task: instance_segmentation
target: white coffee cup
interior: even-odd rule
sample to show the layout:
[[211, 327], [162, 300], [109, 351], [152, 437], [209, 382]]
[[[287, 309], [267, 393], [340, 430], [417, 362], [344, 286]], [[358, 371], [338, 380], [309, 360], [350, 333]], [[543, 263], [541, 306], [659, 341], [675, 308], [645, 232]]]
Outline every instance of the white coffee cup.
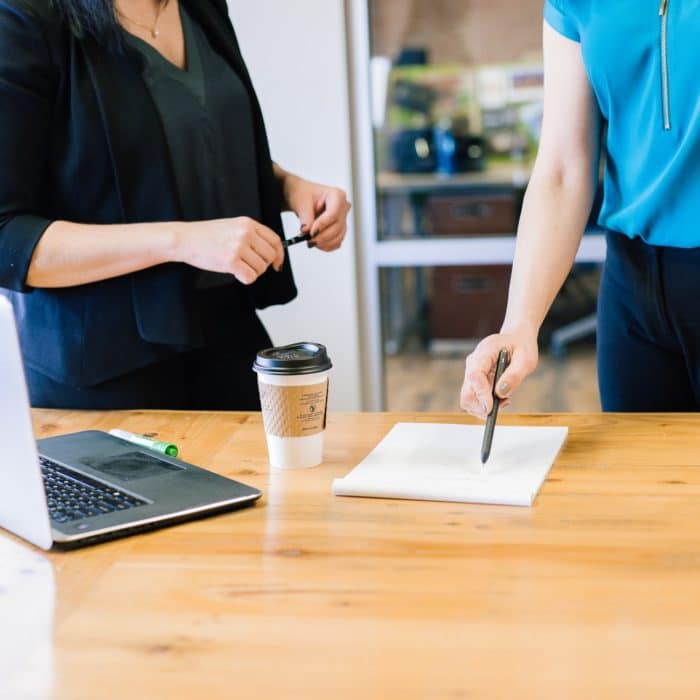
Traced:
[[270, 349], [259, 352], [253, 368], [257, 373], [270, 465], [280, 469], [302, 469], [319, 465], [323, 459], [323, 447], [327, 410], [329, 373], [332, 366], [324, 346], [316, 343], [299, 343]]

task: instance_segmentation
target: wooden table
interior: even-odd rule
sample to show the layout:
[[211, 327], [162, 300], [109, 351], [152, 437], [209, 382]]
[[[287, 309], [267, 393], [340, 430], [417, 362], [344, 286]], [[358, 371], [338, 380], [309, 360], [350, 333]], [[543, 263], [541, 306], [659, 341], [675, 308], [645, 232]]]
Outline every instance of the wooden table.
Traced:
[[332, 479], [349, 471], [398, 420], [470, 422], [466, 416], [377, 414], [330, 416], [325, 465], [308, 471], [269, 473], [260, 416], [247, 414], [95, 413], [37, 411], [34, 418], [38, 437], [87, 428], [153, 431], [178, 443], [185, 459], [264, 489], [264, 500], [251, 509], [69, 553], [50, 553], [57, 585], [53, 654], [55, 698], [72, 700], [112, 698], [313, 698], [450, 699], [473, 698], [698, 698], [700, 688], [700, 416], [620, 416], [606, 415], [503, 416], [504, 424], [570, 425], [570, 438], [532, 509], [437, 503], [334, 498], [330, 492]]

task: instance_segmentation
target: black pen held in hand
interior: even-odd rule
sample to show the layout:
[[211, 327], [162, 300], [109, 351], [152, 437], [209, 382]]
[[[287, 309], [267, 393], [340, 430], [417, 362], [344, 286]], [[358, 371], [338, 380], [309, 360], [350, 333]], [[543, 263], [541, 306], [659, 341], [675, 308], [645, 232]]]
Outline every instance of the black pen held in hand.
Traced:
[[291, 246], [302, 242], [311, 240], [311, 232], [305, 234], [301, 234], [291, 238], [283, 240], [282, 244], [285, 249]]
[[481, 459], [482, 465], [486, 463], [490, 455], [499, 406], [501, 401], [496, 392], [496, 388], [502, 375], [509, 363], [509, 355], [508, 350], [502, 349], [499, 353], [492, 389], [493, 405], [491, 412], [487, 416], [481, 451]]

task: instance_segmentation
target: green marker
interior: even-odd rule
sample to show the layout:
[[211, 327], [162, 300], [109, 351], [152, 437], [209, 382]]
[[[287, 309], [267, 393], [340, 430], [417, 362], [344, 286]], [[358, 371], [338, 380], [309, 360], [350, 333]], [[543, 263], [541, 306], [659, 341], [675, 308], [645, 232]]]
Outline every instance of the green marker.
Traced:
[[171, 443], [163, 442], [141, 435], [118, 429], [111, 429], [109, 434], [132, 443], [172, 457], [177, 457], [179, 452], [178, 447]]

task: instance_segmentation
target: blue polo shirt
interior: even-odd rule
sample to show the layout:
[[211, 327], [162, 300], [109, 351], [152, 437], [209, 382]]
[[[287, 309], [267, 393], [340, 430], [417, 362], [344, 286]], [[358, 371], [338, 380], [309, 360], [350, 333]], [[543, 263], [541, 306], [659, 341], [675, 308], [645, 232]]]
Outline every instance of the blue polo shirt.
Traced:
[[544, 16], [547, 23], [566, 38], [580, 43], [584, 61], [607, 131], [604, 195], [599, 221], [601, 226], [656, 245], [686, 248], [700, 247], [700, 3], [696, 0], [545, 0]]

